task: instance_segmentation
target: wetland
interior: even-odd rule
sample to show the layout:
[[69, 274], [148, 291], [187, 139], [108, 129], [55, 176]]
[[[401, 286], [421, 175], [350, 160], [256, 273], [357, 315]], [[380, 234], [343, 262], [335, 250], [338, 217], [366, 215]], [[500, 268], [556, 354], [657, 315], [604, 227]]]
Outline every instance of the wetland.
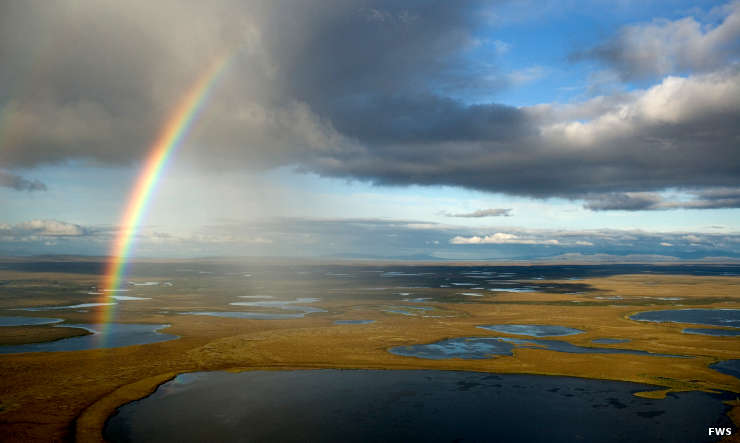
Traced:
[[[689, 422], [701, 428], [729, 422], [736, 430], [740, 408], [733, 398], [740, 390], [736, 361], [740, 360], [738, 337], [683, 332], [698, 324], [720, 331], [736, 330], [731, 323], [714, 324], [644, 321], [632, 317], [650, 312], [684, 310], [740, 310], [740, 280], [737, 267], [708, 265], [492, 266], [481, 264], [320, 263], [312, 262], [155, 261], [131, 263], [126, 290], [111, 294], [100, 289], [104, 265], [93, 260], [5, 260], [0, 271], [0, 315], [8, 325], [0, 327], [0, 348], [24, 351], [0, 354], [0, 432], [7, 441], [101, 441], [106, 420], [121, 408], [119, 414], [186, 383], [194, 372], [193, 389], [200, 392], [212, 379], [224, 380], [210, 401], [228, 401], [228, 390], [249, 403], [251, 396], [225, 387], [242, 377], [276, 377], [263, 389], [283, 389], [274, 400], [308, 401], [333, 389], [320, 381], [326, 372], [346, 388], [359, 380], [377, 388], [336, 395], [345, 402], [346, 410], [329, 403], [314, 417], [335, 416], [349, 433], [347, 418], [364, 414], [362, 398], [369, 395], [377, 405], [399, 398], [399, 411], [409, 422], [389, 425], [399, 438], [434, 417], [432, 405], [453, 404], [499, 407], [491, 384], [501, 384], [501, 399], [517, 391], [525, 405], [539, 404], [537, 420], [549, 420], [565, 404], [598, 412], [615, 409], [598, 393], [612, 382], [620, 405], [627, 405], [621, 428], [627, 433], [648, 422], [658, 429], [680, 429], [681, 411], [704, 411]], [[490, 431], [472, 408], [465, 433], [451, 425], [438, 435], [477, 435]], [[130, 429], [116, 428], [112, 418], [105, 430], [107, 438], [126, 441], [143, 422], [132, 418]], [[551, 383], [569, 383], [571, 379], [585, 384], [567, 392], [574, 397], [549, 397]], [[128, 328], [155, 340], [117, 342], [114, 335]], [[280, 386], [293, 386], [313, 380], [323, 389], [293, 394]], [[64, 343], [76, 340], [119, 345], [64, 348]], [[254, 419], [254, 410], [245, 407], [244, 415], [230, 417], [238, 424]], [[156, 417], [163, 432], [177, 432], [164, 415]], [[468, 398], [466, 380], [482, 384]], [[490, 291], [502, 287], [534, 289], [530, 291]], [[376, 409], [367, 420], [386, 420]], [[524, 433], [516, 441], [537, 441]], [[597, 424], [606, 419], [596, 413], [592, 422]], [[102, 326], [98, 322], [107, 316], [112, 322]], [[190, 412], [198, 414], [198, 401]], [[572, 427], [566, 418], [562, 428]]]

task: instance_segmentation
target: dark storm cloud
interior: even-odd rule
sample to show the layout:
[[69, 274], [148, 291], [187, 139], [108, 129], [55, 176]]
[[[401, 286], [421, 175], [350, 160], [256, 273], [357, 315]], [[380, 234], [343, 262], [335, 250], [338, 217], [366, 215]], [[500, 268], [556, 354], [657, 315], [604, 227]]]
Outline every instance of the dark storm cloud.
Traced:
[[102, 162], [129, 162], [132, 157], [140, 155], [156, 122], [157, 105], [154, 99], [159, 61], [164, 63], [171, 57], [153, 35], [154, 31], [141, 26], [146, 19], [133, 20], [102, 2], [61, 2], [54, 5], [37, 2], [4, 2], [0, 8], [0, 91], [3, 114], [0, 163], [10, 166], [32, 166], [43, 163], [55, 163], [77, 158], [90, 158]]
[[621, 210], [635, 211], [642, 210], [658, 209], [662, 200], [660, 196], [654, 194], [640, 193], [611, 193], [587, 198], [584, 207], [594, 211]]
[[523, 112], [513, 107], [495, 104], [468, 106], [452, 99], [429, 95], [418, 96], [400, 95], [353, 98], [334, 102], [330, 115], [333, 126], [343, 134], [369, 144], [378, 145], [375, 149], [382, 150], [386, 146], [398, 143], [424, 144], [446, 142], [463, 142], [480, 141], [491, 143], [517, 140], [534, 131]]
[[652, 193], [613, 193], [586, 197], [585, 208], [595, 211], [620, 210], [632, 211], [649, 210], [690, 209], [713, 209], [740, 208], [740, 189], [717, 188], [713, 189], [693, 192], [689, 200], [671, 200]]
[[[740, 131], [740, 72], [727, 61], [737, 20], [736, 5], [726, 7], [724, 22], [713, 31], [699, 30], [701, 43], [691, 46], [691, 66], [706, 66], [688, 78], [668, 77], [650, 88], [568, 105], [544, 105], [520, 108], [493, 103], [470, 105], [454, 97], [461, 87], [497, 88], [506, 85], [494, 68], [484, 70], [467, 56], [496, 2], [346, 1], [301, 2], [287, 1], [154, 2], [62, 1], [51, 7], [42, 2], [7, 2], [0, 6], [0, 100], [3, 117], [0, 162], [8, 169], [79, 159], [117, 165], [141, 160], [176, 101], [217, 54], [226, 49], [235, 54], [228, 70], [215, 88], [179, 155], [206, 168], [265, 168], [288, 165], [320, 174], [392, 185], [448, 185], [525, 196], [580, 198], [587, 195], [649, 192], [669, 188], [710, 190], [740, 186], [740, 152], [736, 147]], [[654, 24], [664, 42], [672, 42], [673, 24]], [[670, 61], [668, 70], [683, 68], [679, 62]], [[624, 44], [625, 53], [641, 48]]]
[[43, 191], [47, 190], [46, 185], [38, 180], [32, 180], [7, 172], [0, 170], [0, 187], [5, 187], [21, 191]]
[[720, 188], [697, 192], [694, 200], [686, 203], [686, 207], [701, 208], [710, 208], [714, 209], [719, 208], [740, 208], [740, 189], [724, 189]]

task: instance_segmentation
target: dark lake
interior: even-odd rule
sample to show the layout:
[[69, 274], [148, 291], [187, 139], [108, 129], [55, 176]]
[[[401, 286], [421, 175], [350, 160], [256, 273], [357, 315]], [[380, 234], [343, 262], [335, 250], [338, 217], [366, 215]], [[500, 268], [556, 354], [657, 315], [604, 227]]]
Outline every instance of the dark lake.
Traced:
[[453, 371], [307, 370], [303, 371], [251, 371], [239, 373], [219, 372], [184, 374], [161, 386], [149, 397], [123, 406], [106, 424], [103, 437], [112, 442], [199, 442], [206, 441], [293, 442], [422, 441], [579, 442], [705, 442], [718, 440], [707, 436], [707, 427], [732, 427], [719, 396], [700, 392], [673, 393], [661, 400], [638, 398], [633, 393], [654, 388], [643, 384], [564, 377], [525, 375], [502, 375]]
[[721, 336], [725, 336], [729, 337], [740, 336], [740, 329], [724, 329], [702, 328], [686, 328], [682, 330], [683, 333], [692, 334], [704, 335]]
[[726, 360], [715, 363], [710, 365], [710, 368], [723, 373], [729, 375], [740, 378], [740, 359], [733, 359], [731, 360]]
[[103, 348], [111, 348], [160, 342], [175, 339], [179, 336], [158, 332], [169, 325], [163, 324], [133, 324], [113, 323], [108, 325], [94, 324], [66, 324], [58, 327], [82, 328], [93, 333], [89, 335], [66, 338], [54, 341], [17, 345], [0, 346], [0, 354], [34, 352], [76, 351]]
[[740, 309], [678, 309], [674, 310], [664, 310], [640, 312], [629, 317], [633, 320], [656, 322], [671, 322], [697, 324], [716, 326], [740, 328]]
[[5, 326], [21, 326], [44, 325], [58, 323], [65, 321], [63, 319], [55, 318], [35, 317], [13, 316], [7, 316], [9, 317], [2, 316], [0, 319], [0, 327]]

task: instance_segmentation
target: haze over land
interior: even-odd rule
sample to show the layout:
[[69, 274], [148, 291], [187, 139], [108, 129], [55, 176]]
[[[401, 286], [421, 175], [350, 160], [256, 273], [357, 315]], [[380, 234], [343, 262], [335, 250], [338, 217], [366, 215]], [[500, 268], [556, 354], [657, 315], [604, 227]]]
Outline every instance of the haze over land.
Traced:
[[132, 187], [156, 137], [183, 96], [217, 56], [225, 55], [228, 63], [155, 186], [132, 252], [133, 257], [269, 256], [436, 259], [690, 260], [740, 259], [740, 2], [691, 1], [447, 2], [365, 1], [220, 1], [204, 3], [59, 1], [51, 8], [37, 2], [4, 2], [0, 15], [0, 256], [48, 254], [106, 255], [121, 228], [121, 218]]

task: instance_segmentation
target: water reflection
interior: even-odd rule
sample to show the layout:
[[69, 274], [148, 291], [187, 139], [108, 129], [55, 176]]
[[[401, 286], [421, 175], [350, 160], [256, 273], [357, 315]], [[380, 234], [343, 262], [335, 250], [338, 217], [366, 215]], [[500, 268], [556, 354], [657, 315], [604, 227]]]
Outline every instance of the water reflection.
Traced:
[[59, 323], [65, 320], [57, 318], [29, 317], [14, 316], [12, 317], [0, 317], [0, 326], [23, 326], [42, 325]]
[[687, 323], [727, 327], [740, 328], [740, 309], [679, 309], [677, 310], [664, 310], [640, 312], [629, 317], [633, 320], [655, 322], [668, 322]]
[[733, 376], [740, 379], [740, 359], [733, 359], [731, 360], [726, 360], [715, 363], [710, 365], [710, 368], [722, 373]]
[[561, 326], [553, 325], [514, 324], [500, 324], [498, 325], [482, 325], [477, 327], [479, 328], [509, 334], [523, 335], [539, 337], [552, 336], [562, 336], [579, 334], [583, 332], [583, 330]]
[[702, 328], [686, 328], [682, 330], [682, 332], [688, 334], [708, 335], [715, 336], [727, 336], [729, 337], [740, 336], [740, 329], [724, 329]]
[[90, 331], [90, 335], [66, 338], [55, 341], [29, 344], [0, 346], [0, 354], [14, 353], [72, 351], [106, 348], [112, 348], [166, 341], [178, 338], [179, 336], [158, 332], [162, 329], [170, 326], [166, 324], [134, 324], [113, 323], [109, 324], [66, 324], [55, 327], [81, 328]]
[[656, 357], [690, 358], [686, 356], [654, 353], [641, 350], [610, 348], [590, 347], [577, 346], [563, 340], [541, 339], [525, 339], [505, 337], [461, 337], [457, 338], [447, 339], [432, 343], [393, 347], [389, 349], [390, 353], [403, 356], [437, 360], [457, 358], [466, 359], [485, 359], [497, 356], [511, 356], [514, 348], [531, 348], [570, 353], [589, 354], [625, 354], [644, 355]]
[[188, 442], [211, 441], [310, 441], [333, 442], [364, 441], [453, 441], [552, 442], [596, 441], [600, 442], [711, 441], [707, 434], [707, 426], [732, 427], [722, 397], [700, 392], [681, 392], [659, 400], [636, 397], [633, 392], [655, 389], [643, 384], [565, 377], [525, 375], [505, 375], [444, 371], [414, 371], [308, 370], [304, 371], [250, 371], [239, 373], [212, 372], [181, 375], [161, 386], [150, 396], [124, 406], [105, 423], [104, 438], [108, 441], [169, 441]]

